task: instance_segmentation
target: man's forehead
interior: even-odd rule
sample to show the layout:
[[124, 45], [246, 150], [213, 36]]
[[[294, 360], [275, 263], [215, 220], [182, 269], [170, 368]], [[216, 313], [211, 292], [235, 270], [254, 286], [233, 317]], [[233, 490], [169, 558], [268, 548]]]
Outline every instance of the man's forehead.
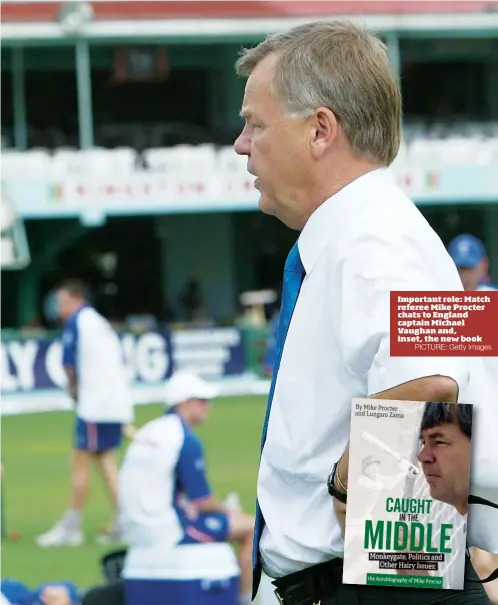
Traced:
[[277, 58], [277, 54], [269, 54], [260, 61], [254, 68], [248, 79], [246, 89], [251, 86], [263, 85], [267, 85], [269, 81], [273, 78], [275, 66]]
[[247, 80], [245, 88], [243, 107], [249, 104], [258, 102], [263, 98], [268, 95], [270, 91], [269, 88], [274, 72], [274, 65], [276, 58], [274, 55], [269, 55], [256, 65]]
[[439, 436], [443, 436], [456, 431], [460, 431], [460, 428], [455, 421], [434, 426], [421, 431], [421, 436], [428, 438], [435, 438]]
[[432, 436], [438, 434], [445, 433], [443, 432], [447, 431], [449, 425], [445, 424], [441, 424], [443, 425], [439, 425], [423, 430], [422, 433], [428, 436]]

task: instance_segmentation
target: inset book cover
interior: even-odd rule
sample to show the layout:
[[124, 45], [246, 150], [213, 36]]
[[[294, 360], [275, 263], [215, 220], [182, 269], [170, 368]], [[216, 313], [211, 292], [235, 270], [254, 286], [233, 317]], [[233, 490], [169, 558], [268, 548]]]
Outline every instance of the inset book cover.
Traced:
[[467, 513], [470, 472], [472, 418], [472, 405], [459, 404], [371, 399], [353, 399], [352, 403], [343, 582], [347, 584], [447, 589], [463, 589], [466, 547]]

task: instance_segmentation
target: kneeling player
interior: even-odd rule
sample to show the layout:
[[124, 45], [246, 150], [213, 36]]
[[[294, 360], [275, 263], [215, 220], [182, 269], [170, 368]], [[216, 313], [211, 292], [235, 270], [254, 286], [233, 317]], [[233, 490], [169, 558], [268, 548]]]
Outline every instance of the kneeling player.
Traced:
[[[238, 542], [238, 556], [241, 573], [242, 602], [249, 604], [252, 581], [252, 546], [254, 519], [240, 510], [229, 509], [213, 496], [206, 475], [202, 443], [191, 428], [207, 420], [210, 400], [217, 395], [217, 388], [192, 374], [182, 372], [174, 375], [166, 386], [166, 404], [169, 409], [165, 415], [144, 425], [137, 433], [124, 458], [120, 473], [119, 502], [122, 526], [129, 543], [128, 558], [136, 561], [145, 576], [150, 575], [147, 570], [168, 558], [175, 548], [184, 545], [223, 542]], [[140, 594], [143, 602], [150, 598], [160, 598], [157, 594]], [[142, 590], [150, 590], [153, 583], [144, 581]]]

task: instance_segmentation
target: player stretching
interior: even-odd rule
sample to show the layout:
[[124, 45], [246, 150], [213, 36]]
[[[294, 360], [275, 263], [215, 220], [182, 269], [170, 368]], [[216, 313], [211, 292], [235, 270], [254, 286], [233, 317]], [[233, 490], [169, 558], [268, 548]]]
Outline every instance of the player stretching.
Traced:
[[[65, 325], [62, 337], [63, 353], [63, 365], [67, 374], [69, 391], [76, 408], [75, 442], [72, 467], [70, 507], [51, 530], [37, 538], [37, 543], [39, 547], [79, 546], [84, 540], [81, 524], [81, 517], [89, 487], [91, 460], [95, 461], [104, 480], [116, 519], [117, 501], [118, 467], [116, 451], [120, 445], [125, 425], [133, 421], [133, 403], [119, 338], [107, 320], [88, 304], [87, 288], [79, 280], [69, 280], [60, 286], [56, 292], [58, 312]], [[119, 530], [116, 522], [101, 538], [119, 538]]]

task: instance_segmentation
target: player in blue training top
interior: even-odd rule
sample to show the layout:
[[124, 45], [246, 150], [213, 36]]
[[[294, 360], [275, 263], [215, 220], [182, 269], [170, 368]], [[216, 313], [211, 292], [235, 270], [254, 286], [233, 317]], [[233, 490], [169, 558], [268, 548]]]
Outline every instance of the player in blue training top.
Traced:
[[474, 236], [469, 234], [461, 234], [453, 239], [448, 246], [448, 251], [454, 262], [459, 272], [465, 290], [470, 291], [497, 290], [498, 288], [492, 285], [489, 275], [489, 262], [484, 245], [481, 240]]
[[[107, 320], [88, 304], [88, 293], [85, 285], [78, 280], [68, 280], [56, 290], [58, 314], [65, 323], [62, 338], [62, 361], [67, 376], [69, 393], [75, 404], [76, 416], [74, 451], [72, 467], [71, 495], [69, 509], [50, 531], [38, 537], [37, 543], [40, 547], [79, 546], [84, 539], [81, 527], [81, 517], [89, 487], [91, 461], [95, 460], [104, 480], [115, 514], [117, 510], [118, 465], [116, 451], [120, 445], [123, 431], [132, 429], [129, 425], [133, 420], [133, 400], [122, 350], [119, 338]], [[119, 529], [115, 525], [100, 538], [107, 539], [112, 538], [119, 539]]]
[[[209, 401], [219, 393], [215, 386], [188, 372], [176, 372], [166, 385], [166, 398], [167, 413], [140, 428], [128, 448], [121, 467], [119, 489], [120, 521], [129, 545], [124, 574], [127, 581], [127, 597], [130, 603], [165, 602], [168, 588], [157, 581], [168, 576], [166, 570], [175, 548], [190, 544], [212, 544], [218, 542], [237, 542], [239, 564], [241, 571], [241, 603], [250, 603], [252, 580], [252, 547], [254, 518], [238, 508], [232, 508], [220, 502], [213, 494], [207, 478], [202, 442], [191, 428], [206, 421], [209, 411]], [[137, 596], [135, 600], [130, 591]]]

